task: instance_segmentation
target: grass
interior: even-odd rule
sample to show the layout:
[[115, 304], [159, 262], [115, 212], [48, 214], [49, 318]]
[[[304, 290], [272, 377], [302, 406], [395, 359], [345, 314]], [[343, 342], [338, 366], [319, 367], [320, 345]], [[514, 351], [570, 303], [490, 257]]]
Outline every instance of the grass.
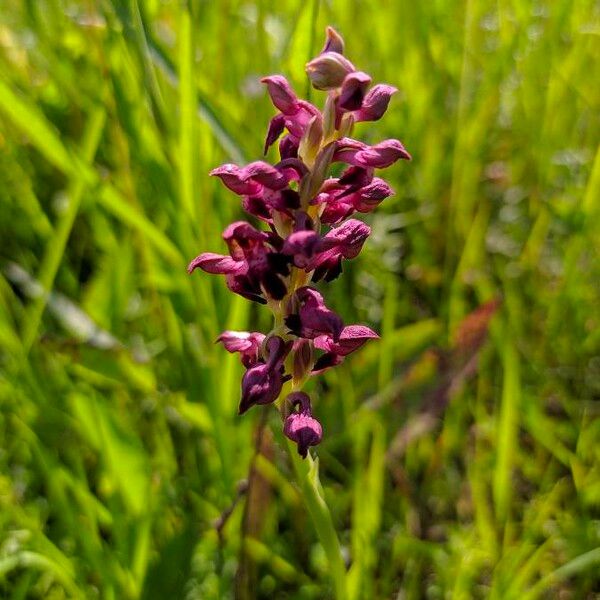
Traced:
[[[351, 1], [211, 2], [0, 0], [0, 576], [0, 597], [10, 599], [331, 598], [342, 577], [349, 599], [394, 598], [593, 598], [600, 588], [599, 471], [600, 323], [600, 178], [599, 12], [594, 0], [464, 2]], [[231, 296], [217, 278], [186, 275], [185, 263], [202, 250], [222, 251], [221, 230], [242, 213], [235, 198], [206, 173], [221, 162], [257, 160], [272, 109], [257, 78], [275, 72], [287, 74], [299, 92], [306, 90], [303, 63], [317, 51], [327, 23], [344, 33], [349, 56], [360, 68], [400, 89], [384, 121], [359, 127], [354, 134], [368, 142], [399, 136], [415, 159], [388, 171], [397, 194], [367, 219], [374, 232], [364, 251], [324, 293], [346, 321], [368, 323], [383, 337], [311, 386], [326, 436], [318, 450], [320, 478], [310, 511], [338, 536], [344, 564], [329, 564], [338, 543], [331, 537], [319, 539], [294, 481], [310, 465], [290, 462], [275, 413], [236, 416], [241, 371], [236, 359], [212, 343], [222, 329], [269, 328], [267, 312]]]

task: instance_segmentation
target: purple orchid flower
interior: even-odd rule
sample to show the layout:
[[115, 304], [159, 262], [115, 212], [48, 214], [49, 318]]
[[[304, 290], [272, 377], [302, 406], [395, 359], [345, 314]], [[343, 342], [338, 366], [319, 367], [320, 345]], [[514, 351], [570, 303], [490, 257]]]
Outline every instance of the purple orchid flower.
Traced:
[[316, 289], [309, 287], [304, 287], [297, 290], [294, 299], [299, 305], [298, 313], [289, 314], [285, 321], [291, 332], [300, 337], [311, 339], [323, 334], [330, 334], [334, 340], [337, 340], [343, 328], [343, 323], [341, 319], [337, 314], [326, 307], [322, 296]]
[[325, 334], [314, 339], [314, 347], [326, 352], [316, 361], [312, 370], [313, 374], [318, 374], [331, 367], [341, 364], [346, 356], [360, 348], [368, 341], [372, 339], [379, 339], [379, 335], [368, 327], [360, 325], [345, 326], [336, 342], [331, 335]]
[[242, 197], [242, 205], [247, 212], [267, 222], [272, 222], [273, 211], [285, 212], [291, 216], [293, 210], [299, 208], [299, 197], [297, 191], [289, 188], [289, 182], [294, 181], [299, 181], [307, 171], [306, 166], [300, 161], [296, 159], [282, 160], [278, 165], [272, 166], [262, 161], [257, 161], [242, 168], [228, 164], [213, 170], [210, 174], [219, 177], [228, 188]]
[[330, 247], [330, 244], [324, 240], [322, 236], [314, 230], [314, 225], [313, 221], [305, 211], [298, 211], [295, 217], [294, 230], [284, 241], [281, 252], [289, 257], [294, 266], [300, 268], [308, 270], [313, 259], [318, 253]]
[[337, 142], [337, 146], [333, 156], [332, 162], [344, 162], [358, 167], [369, 168], [385, 168], [390, 166], [398, 160], [402, 159], [411, 161], [411, 157], [400, 141], [393, 139], [386, 140], [373, 146], [369, 146], [359, 141], [348, 138], [342, 138]]
[[210, 253], [203, 253], [193, 260], [188, 267], [189, 274], [198, 267], [209, 273], [226, 275], [226, 281], [230, 290], [249, 299], [264, 303], [267, 301], [262, 297], [263, 291], [275, 299], [281, 299], [287, 294], [287, 289], [284, 279], [289, 273], [289, 268], [284, 256], [270, 249], [267, 243], [269, 237], [266, 232], [261, 232], [257, 230], [248, 223], [241, 221], [230, 225], [223, 234], [223, 238], [228, 246], [231, 257]]
[[[270, 124], [266, 138], [264, 152], [278, 139], [286, 128], [290, 134], [288, 142], [297, 148], [302, 137], [311, 119], [320, 114], [319, 110], [307, 101], [298, 99], [285, 77], [278, 75], [268, 77], [262, 78], [261, 82], [266, 84], [268, 92], [275, 107], [282, 112], [273, 118]], [[281, 152], [282, 158], [289, 158], [289, 149], [285, 157]]]
[[239, 352], [242, 364], [247, 368], [251, 367], [258, 362], [260, 348], [265, 338], [264, 334], [259, 332], [225, 331], [217, 338], [217, 342], [221, 342], [229, 353]]
[[366, 213], [372, 212], [383, 200], [394, 193], [390, 186], [382, 179], [376, 177], [369, 183], [352, 191], [353, 186], [341, 186], [336, 183], [329, 186], [330, 191], [321, 193], [316, 197], [315, 202], [324, 206], [320, 222], [330, 224], [337, 224], [355, 212]]
[[395, 87], [384, 84], [378, 84], [373, 87], [365, 96], [360, 106], [353, 114], [355, 122], [368, 121], [377, 121], [384, 115], [388, 107], [392, 95], [399, 91]]
[[341, 225], [329, 231], [324, 238], [325, 243], [329, 248], [315, 257], [310, 264], [310, 268], [314, 270], [313, 280], [318, 281], [323, 278], [327, 281], [331, 281], [340, 275], [342, 268], [342, 258], [351, 259], [358, 255], [371, 231], [370, 227], [362, 222], [355, 219], [350, 219]]
[[299, 454], [304, 458], [306, 458], [309, 446], [314, 446], [320, 443], [322, 439], [322, 426], [312, 415], [310, 398], [305, 392], [293, 392], [287, 396], [287, 402], [291, 407], [292, 412], [286, 417], [284, 425], [284, 435], [297, 444]]
[[[353, 259], [358, 255], [370, 233], [369, 226], [351, 216], [357, 213], [369, 213], [394, 192], [374, 171], [411, 158], [400, 141], [391, 138], [371, 146], [350, 137], [355, 122], [380, 120], [397, 88], [386, 84], [371, 85], [371, 76], [357, 69], [344, 55], [344, 41], [335, 30], [329, 27], [322, 52], [305, 66], [312, 86], [327, 93], [323, 111], [297, 96], [287, 79], [279, 74], [261, 79], [277, 111], [269, 123], [264, 152], [279, 140], [280, 161], [274, 164], [259, 160], [244, 166], [225, 164], [210, 172], [239, 197], [244, 210], [267, 225], [264, 231], [244, 221], [235, 221], [222, 234], [229, 254], [202, 253], [187, 266], [190, 273], [198, 269], [208, 273], [224, 275], [228, 289], [248, 299], [267, 305], [275, 315], [275, 325], [270, 333], [225, 331], [218, 339], [228, 352], [237, 352], [246, 370], [242, 379], [239, 413], [245, 413], [251, 406], [276, 403], [284, 418], [284, 434], [296, 443], [301, 456], [306, 457], [310, 446], [318, 445], [322, 437], [322, 425], [313, 417], [310, 397], [298, 390], [308, 378], [343, 362], [345, 357], [378, 335], [364, 325], [344, 326], [340, 317], [326, 306], [322, 294], [307, 284], [311, 281], [331, 281], [341, 273], [343, 260]], [[339, 177], [331, 177], [331, 165], [337, 161], [348, 165]], [[278, 401], [286, 384], [290, 379], [293, 391], [284, 402]], [[322, 224], [332, 227], [325, 233], [321, 231]]]
[[281, 337], [273, 336], [266, 343], [266, 350], [269, 357], [264, 361], [259, 361], [248, 368], [242, 379], [242, 396], [239, 408], [240, 415], [247, 411], [251, 406], [269, 404], [277, 399], [285, 382], [291, 379], [291, 375], [284, 374], [284, 361], [291, 348], [292, 343], [286, 343]]

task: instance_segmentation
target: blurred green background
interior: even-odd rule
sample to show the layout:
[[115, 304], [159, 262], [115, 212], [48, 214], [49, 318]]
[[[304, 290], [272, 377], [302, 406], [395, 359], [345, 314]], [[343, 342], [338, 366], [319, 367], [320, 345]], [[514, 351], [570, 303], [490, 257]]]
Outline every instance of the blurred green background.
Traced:
[[221, 278], [186, 274], [185, 266], [199, 251], [224, 251], [220, 233], [229, 221], [243, 217], [237, 198], [206, 173], [221, 163], [257, 160], [272, 107], [258, 80], [264, 74], [283, 73], [306, 95], [305, 62], [321, 48], [324, 27], [331, 23], [346, 37], [347, 55], [359, 68], [400, 89], [383, 121], [357, 126], [354, 136], [369, 142], [398, 136], [415, 158], [385, 172], [397, 194], [366, 219], [374, 231], [363, 252], [323, 293], [346, 320], [376, 328], [383, 336], [311, 385], [325, 435], [319, 454], [322, 483], [349, 569], [348, 599], [597, 598], [600, 588], [600, 160], [598, 150], [600, 127], [600, 6], [593, 0], [427, 0], [308, 1], [0, 0], [0, 597], [9, 599], [332, 598], [328, 565], [297, 490], [274, 410], [255, 455], [261, 410], [236, 417], [241, 366], [214, 341], [221, 329], [270, 329], [269, 311], [228, 294]]

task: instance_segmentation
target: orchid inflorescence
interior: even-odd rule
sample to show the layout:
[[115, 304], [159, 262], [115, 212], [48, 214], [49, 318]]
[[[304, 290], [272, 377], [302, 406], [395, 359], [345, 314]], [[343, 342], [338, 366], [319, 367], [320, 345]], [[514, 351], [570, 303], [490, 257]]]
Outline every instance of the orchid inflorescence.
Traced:
[[[387, 109], [391, 97], [397, 90], [392, 86], [379, 84], [369, 88], [372, 79], [365, 73], [357, 70], [343, 54], [344, 42], [337, 32], [329, 26], [325, 45], [320, 54], [305, 66], [314, 89], [327, 91], [324, 111], [298, 98], [283, 75], [273, 75], [262, 79], [278, 112], [269, 124], [264, 152], [279, 139], [280, 160], [275, 166], [259, 160], [243, 167], [227, 164], [213, 170], [210, 175], [219, 177], [227, 188], [240, 196], [246, 212], [267, 224], [269, 230], [261, 230], [244, 221], [233, 222], [222, 234], [230, 255], [202, 253], [189, 264], [188, 273], [199, 268], [209, 273], [225, 275], [228, 288], [243, 297], [269, 306], [274, 315], [274, 327], [270, 333], [225, 331], [218, 339], [229, 352], [239, 352], [245, 370], [239, 414], [253, 406], [277, 403], [284, 420], [284, 434], [297, 444], [300, 455], [306, 458], [308, 447], [318, 444], [322, 437], [322, 425], [313, 417], [310, 397], [300, 390], [308, 378], [342, 362], [347, 355], [379, 335], [364, 325], [344, 325], [340, 317], [326, 306], [320, 292], [309, 284], [320, 280], [331, 281], [342, 272], [342, 260], [356, 258], [370, 232], [369, 225], [349, 217], [355, 213], [369, 213], [394, 192], [387, 183], [374, 175], [374, 169], [387, 167], [400, 159], [410, 160], [410, 156], [398, 139], [390, 139], [371, 146], [349, 137], [356, 122], [379, 120]], [[327, 177], [332, 163], [344, 163], [349, 166], [338, 177]], [[292, 392], [282, 401], [278, 400], [284, 384], [290, 380]], [[322, 224], [331, 228], [323, 235], [321, 231]]]

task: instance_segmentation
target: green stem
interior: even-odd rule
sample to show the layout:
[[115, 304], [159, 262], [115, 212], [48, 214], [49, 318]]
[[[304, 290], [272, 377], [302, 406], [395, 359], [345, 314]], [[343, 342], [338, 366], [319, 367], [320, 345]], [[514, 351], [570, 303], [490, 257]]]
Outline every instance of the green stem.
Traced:
[[318, 459], [313, 459], [310, 452], [305, 460], [298, 455], [296, 445], [291, 441], [287, 439], [287, 446], [294, 468], [298, 485], [317, 534], [326, 554], [337, 600], [347, 600], [346, 572], [339, 542], [330, 511], [324, 499], [322, 487], [319, 478]]

